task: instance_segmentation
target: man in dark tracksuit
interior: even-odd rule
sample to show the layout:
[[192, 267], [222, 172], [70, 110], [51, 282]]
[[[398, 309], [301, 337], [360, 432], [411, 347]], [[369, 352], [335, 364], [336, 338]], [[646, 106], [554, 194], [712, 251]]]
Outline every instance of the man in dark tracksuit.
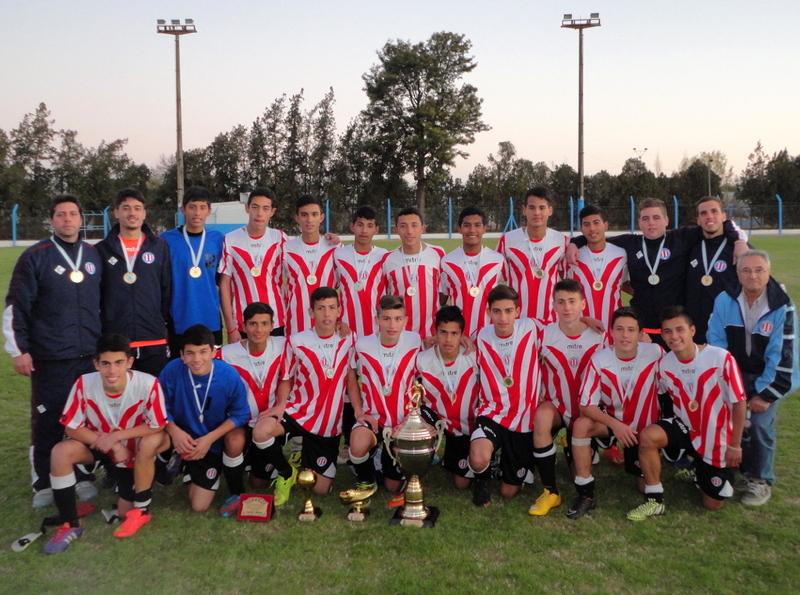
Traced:
[[[50, 451], [62, 439], [64, 432], [59, 420], [73, 384], [79, 376], [94, 371], [92, 360], [101, 328], [99, 310], [102, 267], [100, 257], [94, 247], [80, 240], [79, 233], [82, 222], [82, 212], [77, 197], [68, 194], [55, 197], [50, 207], [50, 223], [55, 235], [27, 249], [20, 257], [13, 272], [3, 318], [6, 351], [13, 357], [15, 372], [32, 378], [31, 416], [34, 507], [46, 506], [53, 502], [50, 486]], [[93, 497], [97, 491], [85, 478], [77, 485], [79, 498]]]
[[132, 368], [157, 377], [169, 360], [167, 345], [167, 332], [171, 295], [171, 270], [169, 248], [165, 241], [154, 234], [144, 222], [146, 214], [144, 197], [138, 190], [126, 189], [117, 194], [114, 214], [119, 222], [97, 246], [103, 265], [101, 308], [102, 330], [104, 334], [113, 333], [129, 338], [135, 362]]

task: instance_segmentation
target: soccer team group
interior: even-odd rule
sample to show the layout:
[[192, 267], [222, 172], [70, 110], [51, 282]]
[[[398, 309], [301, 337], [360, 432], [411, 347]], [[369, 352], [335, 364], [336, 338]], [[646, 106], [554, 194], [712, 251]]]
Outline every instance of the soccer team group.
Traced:
[[[571, 239], [547, 227], [554, 205], [547, 188], [530, 189], [522, 211], [527, 225], [503, 235], [495, 252], [482, 244], [487, 218], [478, 207], [466, 207], [457, 218], [463, 245], [449, 253], [421, 240], [426, 228], [418, 209], [402, 209], [394, 219], [401, 246], [391, 252], [372, 244], [379, 227], [374, 208], [362, 205], [352, 216], [354, 243], [343, 247], [336, 235], [319, 233], [324, 216], [316, 198], [303, 195], [293, 205], [301, 236], [292, 239], [268, 225], [278, 206], [271, 188], [253, 189], [246, 205], [248, 225], [224, 235], [204, 225], [212, 207], [208, 190], [192, 186], [183, 198], [184, 225], [156, 236], [146, 224], [146, 199], [135, 189], [118, 193], [114, 213], [119, 222], [95, 247], [80, 239], [81, 208], [75, 195], [58, 195], [49, 212], [53, 236], [27, 249], [15, 265], [3, 319], [7, 349], [18, 373], [31, 377], [33, 506], [57, 506], [60, 527], [44, 551], [59, 554], [82, 534], [78, 501], [96, 496], [92, 470], [102, 466], [119, 495], [117, 537], [129, 537], [151, 519], [152, 482], [167, 483], [182, 472], [193, 511], [207, 511], [224, 476], [230, 494], [218, 514], [235, 516], [248, 477], [252, 489], [263, 490], [272, 482], [276, 507], [287, 503], [300, 465], [316, 471], [315, 493], [329, 494], [340, 462], [347, 462], [357, 478], [350, 499], [369, 498], [382, 482], [395, 506], [403, 506], [404, 473], [379, 444], [383, 428], [393, 428], [405, 418], [409, 390], [416, 380], [425, 387], [423, 415], [429, 421], [445, 420], [445, 446], [441, 461], [457, 489], [471, 489], [475, 506], [490, 505], [492, 477], [500, 477], [500, 495], [513, 498], [537, 471], [543, 490], [528, 512], [538, 517], [561, 505], [554, 438], [565, 427], [564, 451], [577, 496], [565, 515], [576, 520], [597, 506], [592, 466], [598, 452], [635, 477], [645, 501], [627, 514], [634, 522], [664, 513], [661, 455], [681, 466], [679, 473], [696, 483], [704, 508], [718, 509], [740, 483], [743, 504], [764, 505], [774, 482], [776, 414], [780, 401], [800, 386], [794, 304], [770, 274], [769, 255], [748, 246], [746, 236], [727, 219], [719, 199], [707, 197], [697, 202], [697, 225], [669, 231], [665, 203], [651, 198], [639, 204], [639, 233], [606, 239], [608, 224], [602, 210], [589, 205], [580, 212], [581, 236]], [[291, 438], [298, 447], [287, 459], [283, 448]], [[631, 307], [622, 307], [621, 291], [632, 294]]]

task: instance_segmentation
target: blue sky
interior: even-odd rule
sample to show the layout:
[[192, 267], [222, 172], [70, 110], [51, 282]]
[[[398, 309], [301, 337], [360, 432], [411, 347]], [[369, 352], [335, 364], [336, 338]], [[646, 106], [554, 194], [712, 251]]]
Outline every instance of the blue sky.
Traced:
[[652, 170], [658, 158], [664, 172], [675, 170], [683, 157], [714, 149], [725, 152], [737, 175], [746, 164], [748, 155], [760, 139], [768, 154], [786, 148], [794, 155], [800, 153], [800, 40], [795, 27], [800, 20], [800, 2], [689, 1], [649, 2], [622, 0], [524, 1], [337, 1], [104, 1], [94, 0], [17, 2], [0, 0], [0, 98], [0, 128], [10, 130], [42, 101], [49, 105], [57, 127], [78, 130], [80, 142], [94, 147], [103, 139], [128, 138], [127, 152], [135, 161], [154, 165], [160, 155], [175, 152], [174, 38], [156, 34], [156, 18], [194, 18], [199, 33], [181, 39], [185, 149], [208, 145], [217, 134], [240, 124], [249, 125], [277, 96], [304, 90], [308, 109], [332, 86], [336, 96], [335, 113], [340, 130], [366, 103], [361, 77], [376, 61], [375, 53], [388, 39], [425, 40], [436, 30], [463, 33], [471, 40], [478, 67], [468, 78], [483, 98], [484, 121], [493, 127], [467, 149], [472, 157], [458, 162], [453, 174], [463, 178], [504, 140], [514, 142], [519, 156], [551, 165], [566, 162], [577, 168], [577, 32], [560, 28], [562, 13], [586, 16], [599, 11], [603, 26], [585, 31], [585, 160], [587, 174], [604, 169], [617, 173], [634, 148], [648, 147], [644, 160]]

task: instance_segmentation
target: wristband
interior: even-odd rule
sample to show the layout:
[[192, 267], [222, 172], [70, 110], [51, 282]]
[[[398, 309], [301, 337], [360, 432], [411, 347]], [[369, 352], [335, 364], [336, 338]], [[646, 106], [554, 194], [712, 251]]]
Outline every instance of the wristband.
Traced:
[[734, 451], [740, 451], [742, 450], [741, 447], [734, 447], [729, 445], [728, 444], [727, 449]]
[[239, 331], [235, 330], [232, 330], [234, 331], [228, 331], [227, 334], [229, 336]]

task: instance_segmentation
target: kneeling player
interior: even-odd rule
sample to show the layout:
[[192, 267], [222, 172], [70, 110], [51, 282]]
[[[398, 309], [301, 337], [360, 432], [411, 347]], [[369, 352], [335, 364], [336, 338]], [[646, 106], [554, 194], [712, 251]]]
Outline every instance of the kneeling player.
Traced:
[[[163, 397], [157, 380], [151, 375], [129, 369], [133, 364], [129, 341], [120, 335], [103, 335], [98, 342], [94, 364], [97, 372], [83, 375], [77, 380], [67, 401], [61, 420], [69, 439], [58, 443], [52, 452], [50, 477], [56, 506], [64, 523], [55, 536], [45, 547], [45, 553], [54, 554], [65, 551], [72, 541], [82, 535], [76, 504], [74, 464], [102, 463], [117, 481], [119, 497], [118, 514], [126, 519], [113, 535], [117, 537], [129, 537], [150, 520], [149, 507], [151, 502], [155, 455], [169, 447], [169, 441], [163, 430], [167, 423]], [[151, 440], [142, 440], [147, 435]]]
[[639, 436], [639, 458], [645, 481], [645, 502], [628, 513], [627, 518], [638, 522], [652, 516], [664, 514], [663, 487], [660, 481], [660, 449], [682, 449], [695, 458], [695, 485], [700, 489], [702, 504], [706, 509], [717, 510], [722, 507], [723, 499], [733, 494], [733, 470], [741, 461], [741, 439], [746, 413], [745, 391], [740, 371], [732, 356], [725, 350], [710, 345], [698, 346], [693, 341], [695, 330], [690, 317], [682, 306], [670, 306], [662, 314], [661, 333], [666, 344], [673, 350], [662, 358], [658, 371], [660, 390], [670, 395], [676, 416], [648, 426]]
[[596, 507], [595, 481], [591, 473], [592, 453], [591, 442], [594, 437], [602, 447], [608, 448], [616, 442], [624, 447], [625, 470], [636, 478], [641, 492], [645, 489], [638, 461], [638, 433], [658, 420], [658, 383], [656, 371], [664, 350], [657, 344], [639, 342], [641, 331], [640, 317], [632, 307], [621, 307], [614, 312], [611, 319], [611, 334], [614, 344], [595, 353], [590, 360], [580, 392], [580, 416], [575, 420], [572, 430], [571, 448], [575, 471], [575, 485], [578, 496], [566, 514], [568, 518], [577, 519]]
[[[185, 470], [191, 481], [189, 495], [192, 511], [203, 512], [209, 508], [220, 483], [220, 475], [223, 471], [223, 437], [232, 430], [247, 423], [250, 415], [245, 389], [235, 369], [224, 361], [215, 359], [216, 348], [213, 333], [203, 325], [194, 325], [185, 331], [181, 338], [181, 359], [174, 360], [165, 367], [159, 378], [164, 393], [169, 423], [166, 428], [173, 446], [183, 459]], [[226, 453], [229, 458], [234, 459], [242, 454], [238, 453]]]
[[302, 464], [315, 471], [317, 476], [313, 492], [324, 495], [329, 492], [336, 473], [336, 462], [342, 427], [343, 398], [346, 389], [357, 392], [357, 380], [350, 364], [354, 340], [352, 333], [343, 338], [336, 333], [337, 321], [341, 314], [338, 292], [330, 287], [320, 287], [311, 292], [309, 314], [314, 323], [313, 328], [291, 335], [287, 341], [282, 376], [277, 388], [275, 405], [261, 414], [253, 430], [253, 442], [256, 449], [253, 459], [261, 469], [265, 464], [274, 466], [280, 476], [275, 481], [275, 506], [281, 506], [288, 501], [291, 487], [297, 478], [297, 469], [289, 464], [282, 451], [284, 440], [279, 440], [283, 435], [286, 439], [296, 436], [302, 437]]
[[454, 484], [457, 489], [468, 489], [473, 474], [468, 465], [470, 436], [474, 428], [479, 386], [475, 356], [463, 354], [460, 345], [464, 333], [465, 319], [458, 306], [445, 306], [438, 311], [435, 318], [436, 330], [436, 345], [417, 356], [417, 368], [426, 391], [425, 399], [428, 406], [422, 412], [433, 424], [439, 419], [445, 419], [445, 449], [442, 466], [453, 475]]

